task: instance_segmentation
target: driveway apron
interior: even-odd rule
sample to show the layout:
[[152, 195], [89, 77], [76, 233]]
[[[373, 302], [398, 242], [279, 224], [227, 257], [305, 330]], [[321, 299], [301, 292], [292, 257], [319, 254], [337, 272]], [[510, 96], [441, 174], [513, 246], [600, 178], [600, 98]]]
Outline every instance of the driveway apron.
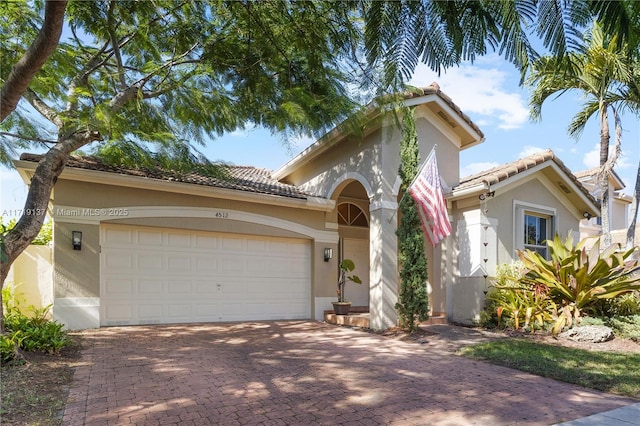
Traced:
[[309, 321], [279, 321], [246, 323], [119, 327], [83, 331], [84, 346], [81, 365], [77, 367], [63, 417], [64, 425], [367, 425], [507, 425], [518, 424], [547, 425], [575, 419], [637, 402], [632, 400], [461, 357], [432, 345], [404, 342], [361, 331]]

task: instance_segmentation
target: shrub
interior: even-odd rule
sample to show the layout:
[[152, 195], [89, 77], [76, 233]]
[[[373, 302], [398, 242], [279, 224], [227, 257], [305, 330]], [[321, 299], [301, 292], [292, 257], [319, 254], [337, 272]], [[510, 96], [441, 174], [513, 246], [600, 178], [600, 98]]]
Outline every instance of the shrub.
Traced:
[[598, 317], [587, 317], [583, 318], [582, 325], [603, 325], [611, 327], [617, 337], [628, 338], [636, 340], [640, 340], [640, 315], [630, 315], [628, 316]]
[[504, 326], [516, 329], [522, 328], [532, 332], [543, 327], [552, 320], [552, 316], [554, 305], [544, 292], [537, 291], [533, 286], [521, 284], [521, 280], [525, 271], [522, 262], [513, 262], [515, 263], [498, 265], [494, 284], [487, 294], [484, 311], [481, 315], [481, 325], [488, 326]]
[[596, 310], [600, 316], [610, 317], [617, 316], [627, 316], [640, 315], [640, 292], [636, 291], [634, 292], [624, 294], [612, 299], [604, 300], [600, 301], [596, 306]]
[[36, 309], [32, 306], [28, 307], [30, 315], [25, 314], [20, 305], [24, 302], [16, 293], [11, 291], [11, 287], [7, 286], [3, 291], [4, 316], [6, 333], [0, 342], [0, 355], [3, 362], [7, 362], [15, 358], [18, 350], [33, 351], [39, 351], [52, 354], [57, 353], [63, 348], [71, 343], [63, 324], [49, 320], [50, 306], [40, 309]]
[[600, 253], [600, 241], [598, 237], [589, 251], [585, 247], [591, 238], [584, 239], [574, 246], [571, 234], [563, 243], [557, 233], [553, 240], [547, 240], [551, 259], [547, 260], [535, 251], [517, 251], [520, 258], [527, 271], [519, 282], [525, 286], [548, 295], [559, 306], [559, 314], [552, 330], [556, 334], [566, 326], [571, 327], [573, 323], [579, 323], [584, 312], [597, 311], [597, 304], [603, 300], [613, 299], [621, 295], [640, 290], [640, 267], [637, 260], [632, 257], [637, 248], [620, 252], [620, 244], [613, 244]]

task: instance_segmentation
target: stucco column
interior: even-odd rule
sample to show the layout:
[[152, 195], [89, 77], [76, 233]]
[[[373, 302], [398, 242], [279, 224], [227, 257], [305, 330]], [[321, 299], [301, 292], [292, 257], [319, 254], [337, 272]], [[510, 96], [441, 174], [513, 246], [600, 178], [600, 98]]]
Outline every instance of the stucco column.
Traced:
[[396, 233], [397, 223], [397, 202], [379, 202], [371, 204], [370, 213], [370, 327], [375, 330], [381, 330], [397, 325], [397, 313], [395, 309], [395, 305], [398, 299], [397, 239]]

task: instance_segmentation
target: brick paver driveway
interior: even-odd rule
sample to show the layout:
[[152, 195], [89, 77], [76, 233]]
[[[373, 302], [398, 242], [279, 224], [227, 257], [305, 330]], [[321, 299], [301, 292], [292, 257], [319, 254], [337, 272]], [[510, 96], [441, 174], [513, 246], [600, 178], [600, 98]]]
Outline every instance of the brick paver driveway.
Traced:
[[257, 322], [252, 323], [125, 327], [94, 330], [83, 333], [87, 346], [83, 353], [83, 364], [77, 368], [64, 415], [64, 425], [139, 424], [211, 425], [244, 424], [277, 425], [367, 425], [371, 424], [448, 425], [552, 424], [627, 405], [636, 401], [597, 392], [501, 367], [470, 360], [424, 345], [403, 342], [364, 332], [313, 322]]

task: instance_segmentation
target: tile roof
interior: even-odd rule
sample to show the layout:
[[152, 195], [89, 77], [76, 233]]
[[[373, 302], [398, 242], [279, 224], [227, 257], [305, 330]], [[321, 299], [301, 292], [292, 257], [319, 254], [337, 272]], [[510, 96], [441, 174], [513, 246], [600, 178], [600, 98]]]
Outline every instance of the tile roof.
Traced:
[[598, 204], [593, 197], [576, 177], [555, 154], [552, 150], [548, 149], [524, 158], [505, 164], [490, 169], [461, 179], [459, 185], [452, 189], [457, 191], [486, 183], [490, 185], [495, 185], [523, 172], [546, 162], [551, 161], [557, 165], [566, 175], [580, 190], [585, 196], [595, 204]]
[[[114, 173], [123, 175], [177, 182], [256, 193], [300, 199], [306, 199], [311, 195], [295, 186], [282, 183], [272, 178], [270, 170], [248, 166], [221, 165], [225, 177], [211, 177], [192, 172], [180, 172], [158, 168], [154, 169], [133, 168], [106, 164], [96, 157], [86, 156], [71, 156], [65, 167]], [[41, 161], [42, 155], [25, 153], [21, 155], [20, 160], [35, 162]]]

